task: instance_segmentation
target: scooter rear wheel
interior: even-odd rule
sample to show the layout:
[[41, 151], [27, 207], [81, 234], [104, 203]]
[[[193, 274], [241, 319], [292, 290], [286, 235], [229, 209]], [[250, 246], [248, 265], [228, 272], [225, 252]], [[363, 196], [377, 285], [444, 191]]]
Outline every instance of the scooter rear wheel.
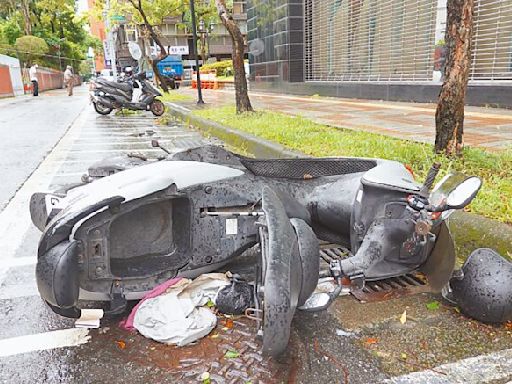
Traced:
[[93, 103], [95, 111], [99, 114], [103, 115], [107, 115], [111, 113], [112, 112], [112, 108], [106, 107], [96, 102], [94, 103]]
[[151, 112], [156, 116], [162, 116], [165, 111], [165, 107], [163, 103], [159, 100], [155, 100], [151, 103], [150, 108]]

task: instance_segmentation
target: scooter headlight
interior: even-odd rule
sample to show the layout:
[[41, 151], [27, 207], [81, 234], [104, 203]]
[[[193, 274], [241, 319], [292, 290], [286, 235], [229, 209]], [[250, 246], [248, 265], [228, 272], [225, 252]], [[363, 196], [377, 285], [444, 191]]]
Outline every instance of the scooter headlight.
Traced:
[[105, 92], [101, 91], [100, 90], [98, 94], [101, 96], [105, 96]]

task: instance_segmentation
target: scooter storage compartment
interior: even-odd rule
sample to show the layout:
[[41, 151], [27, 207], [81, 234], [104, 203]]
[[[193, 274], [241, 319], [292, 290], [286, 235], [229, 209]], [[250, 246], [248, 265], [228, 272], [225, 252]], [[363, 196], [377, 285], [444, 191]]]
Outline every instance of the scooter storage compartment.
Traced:
[[117, 217], [110, 225], [110, 267], [112, 275], [118, 277], [136, 277], [152, 275], [171, 269], [176, 269], [184, 264], [183, 257], [187, 253], [189, 234], [189, 201], [185, 198], [175, 198], [141, 206]]
[[190, 243], [190, 203], [188, 199], [183, 197], [163, 197], [151, 199], [144, 204], [136, 200], [119, 206], [118, 211], [106, 210], [98, 214], [82, 227], [76, 236], [85, 246], [89, 279], [93, 280], [119, 278], [137, 278], [153, 276], [168, 271], [176, 271], [185, 264], [189, 257]]

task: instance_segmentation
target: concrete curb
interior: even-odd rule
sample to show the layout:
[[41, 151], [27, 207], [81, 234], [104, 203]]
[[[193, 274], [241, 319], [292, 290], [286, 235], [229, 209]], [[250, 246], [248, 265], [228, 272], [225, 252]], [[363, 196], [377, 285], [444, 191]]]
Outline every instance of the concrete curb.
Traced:
[[215, 122], [193, 115], [190, 110], [174, 103], [166, 103], [172, 116], [201, 131], [208, 135], [215, 136], [227, 144], [236, 147], [240, 148], [248, 152], [258, 158], [293, 158], [307, 156], [302, 153], [290, 150], [279, 144], [262, 139], [248, 133], [243, 132], [227, 127]]
[[[455, 240], [459, 263], [463, 262], [475, 248], [492, 248], [508, 259], [512, 259], [512, 226], [474, 214], [461, 211], [453, 213], [449, 221], [449, 225]], [[171, 103], [166, 103], [172, 116], [210, 135], [215, 136], [229, 145], [245, 150], [258, 158], [292, 158], [309, 156], [297, 151], [292, 151], [280, 145], [241, 131], [227, 127], [215, 122], [193, 115], [192, 111], [177, 104]]]

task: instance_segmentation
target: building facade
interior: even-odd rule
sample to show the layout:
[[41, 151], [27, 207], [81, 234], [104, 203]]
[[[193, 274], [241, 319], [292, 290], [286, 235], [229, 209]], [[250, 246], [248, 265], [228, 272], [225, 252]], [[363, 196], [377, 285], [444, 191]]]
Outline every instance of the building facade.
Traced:
[[[231, 38], [228, 32], [219, 20], [218, 22], [204, 22], [204, 34], [198, 33], [198, 51], [200, 63], [207, 60], [216, 61], [231, 58], [232, 50]], [[195, 66], [195, 58], [193, 54], [193, 41], [192, 32], [184, 19], [184, 15], [165, 18], [163, 24], [156, 26], [161, 36], [161, 40], [164, 46], [169, 47], [173, 49], [186, 47], [185, 52], [182, 56], [185, 67], [190, 67]], [[119, 24], [116, 31], [115, 46], [118, 67], [123, 68], [128, 65], [134, 65], [128, 50], [128, 45], [130, 41], [138, 43], [148, 56], [156, 55], [158, 50], [155, 43], [148, 39], [144, 39], [139, 32], [138, 27], [128, 22]], [[247, 32], [247, 24], [246, 1], [233, 1], [233, 17], [237, 22], [244, 37]], [[197, 21], [199, 27], [200, 20]]]
[[[106, 37], [105, 26], [103, 21], [96, 19], [91, 13], [88, 15], [90, 31], [91, 35], [95, 36], [103, 42], [105, 41]], [[105, 59], [102, 54], [96, 53], [94, 59], [94, 67], [96, 72], [101, 72], [105, 67]], [[93, 9], [95, 4], [95, 0], [87, 0], [87, 5], [89, 10]]]
[[[444, 46], [444, 35], [446, 19], [446, 0], [249, 0], [248, 5], [248, 34], [252, 85], [257, 88], [272, 89], [285, 89], [296, 93], [406, 101], [436, 101], [441, 86], [445, 51]], [[475, 0], [473, 50], [467, 101], [471, 104], [492, 104], [512, 107], [512, 6], [512, 0]]]

